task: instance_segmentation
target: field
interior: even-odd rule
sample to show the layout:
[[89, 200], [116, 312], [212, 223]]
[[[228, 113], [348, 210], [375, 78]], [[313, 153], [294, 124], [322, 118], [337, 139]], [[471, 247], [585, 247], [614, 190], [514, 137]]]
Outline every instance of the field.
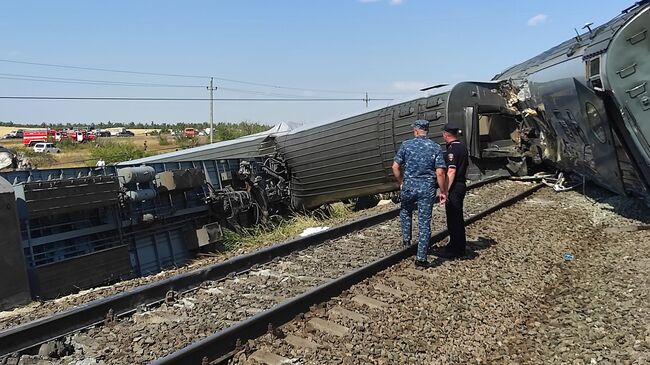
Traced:
[[[70, 143], [59, 143], [60, 153], [49, 156], [42, 156], [42, 154], [36, 154], [29, 148], [23, 147], [22, 139], [0, 139], [0, 146], [16, 150], [20, 154], [27, 156], [35, 167], [45, 168], [91, 166], [95, 165], [98, 156], [102, 155], [101, 149], [117, 149], [131, 153], [126, 156], [140, 157], [136, 154], [149, 155], [154, 155], [169, 152], [196, 145], [208, 144], [208, 137], [198, 137], [192, 140], [184, 139], [179, 140], [169, 135], [155, 136], [147, 135], [153, 129], [129, 129], [136, 135], [132, 137], [107, 137], [99, 138], [97, 143], [86, 143], [82, 144]], [[0, 127], [0, 136], [3, 136], [17, 127]], [[20, 128], [26, 130], [40, 128]], [[116, 162], [106, 160], [107, 163]], [[92, 151], [99, 148], [100, 151]], [[147, 147], [145, 152], [145, 142]]]

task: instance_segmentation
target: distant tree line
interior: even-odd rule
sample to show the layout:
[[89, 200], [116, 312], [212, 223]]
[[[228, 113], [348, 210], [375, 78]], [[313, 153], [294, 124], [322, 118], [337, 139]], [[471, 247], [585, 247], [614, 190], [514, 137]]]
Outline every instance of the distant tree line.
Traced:
[[[209, 123], [162, 123], [158, 124], [152, 123], [137, 123], [133, 122], [127, 123], [114, 123], [110, 122], [92, 123], [87, 125], [76, 123], [42, 123], [38, 125], [30, 124], [16, 124], [12, 122], [0, 122], [0, 126], [20, 128], [33, 128], [35, 127], [57, 129], [87, 128], [98, 129], [104, 129], [118, 127], [124, 127], [128, 129], [147, 129], [152, 130], [149, 135], [169, 134], [173, 131], [181, 132], [186, 128], [193, 128], [202, 131], [209, 127]], [[215, 123], [213, 134], [215, 141], [220, 141], [229, 140], [252, 134], [258, 133], [270, 129], [269, 125], [245, 121], [237, 123]], [[190, 140], [187, 145], [183, 144], [184, 148], [191, 146]], [[183, 133], [177, 133], [180, 137]]]
[[[6, 127], [27, 128], [32, 128], [36, 127], [57, 129], [62, 128], [70, 128], [79, 127], [101, 129], [120, 127], [135, 129], [160, 129], [161, 131], [182, 130], [186, 128], [194, 128], [199, 130], [203, 130], [210, 127], [208, 122], [190, 123], [181, 122], [175, 123], [158, 123], [152, 122], [148, 123], [138, 122], [113, 122], [65, 123], [43, 123], [37, 124], [19, 123], [0, 121], [0, 126]], [[241, 136], [260, 132], [269, 129], [269, 125], [254, 122], [245, 121], [237, 123], [214, 123], [215, 135], [221, 140], [227, 140]]]

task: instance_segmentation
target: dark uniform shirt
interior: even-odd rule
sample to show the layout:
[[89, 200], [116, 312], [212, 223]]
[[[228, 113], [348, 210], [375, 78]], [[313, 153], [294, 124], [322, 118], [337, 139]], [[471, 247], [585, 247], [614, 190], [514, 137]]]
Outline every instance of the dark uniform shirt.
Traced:
[[466, 175], [468, 163], [468, 153], [467, 149], [463, 143], [457, 140], [451, 142], [446, 145], [446, 153], [445, 160], [447, 164], [447, 167], [456, 167], [456, 172], [454, 182], [466, 182]]
[[430, 183], [435, 185], [436, 181], [436, 174], [435, 170], [438, 168], [446, 168], [441, 147], [436, 143], [425, 136], [420, 136], [413, 139], [407, 140], [402, 143], [394, 159], [403, 168], [404, 174], [404, 182]]

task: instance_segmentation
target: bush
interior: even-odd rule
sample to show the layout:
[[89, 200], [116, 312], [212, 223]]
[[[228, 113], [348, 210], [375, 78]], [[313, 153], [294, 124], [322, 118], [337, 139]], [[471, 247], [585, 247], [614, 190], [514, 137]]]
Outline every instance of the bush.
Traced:
[[81, 149], [88, 148], [87, 145], [73, 141], [69, 139], [62, 139], [62, 140], [55, 143], [56, 145], [62, 152], [73, 151]]
[[121, 142], [108, 141], [97, 145], [97, 147], [92, 149], [90, 153], [91, 157], [96, 161], [102, 158], [107, 164], [121, 162], [148, 156], [149, 154], [137, 147], [131, 142], [119, 143]]
[[176, 143], [179, 147], [184, 148], [186, 148], [195, 147], [199, 145], [199, 138], [188, 138], [182, 135], [176, 138]]
[[159, 135], [158, 136], [158, 141], [160, 146], [166, 146], [170, 144], [169, 140], [168, 140], [167, 136], [161, 134]]
[[57, 163], [57, 159], [53, 154], [49, 153], [40, 153], [34, 152], [32, 148], [18, 147], [16, 151], [20, 159], [29, 159], [33, 168], [47, 168], [52, 166]]

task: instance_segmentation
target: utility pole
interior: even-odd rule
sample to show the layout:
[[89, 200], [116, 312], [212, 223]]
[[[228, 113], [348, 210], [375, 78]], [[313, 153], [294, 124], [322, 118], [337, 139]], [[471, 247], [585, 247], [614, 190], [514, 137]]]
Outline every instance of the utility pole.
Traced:
[[209, 84], [210, 85], [206, 88], [209, 90], [210, 94], [210, 143], [213, 143], [213, 136], [214, 132], [213, 121], [213, 91], [217, 89], [217, 87], [213, 87], [213, 79], [211, 76]]

